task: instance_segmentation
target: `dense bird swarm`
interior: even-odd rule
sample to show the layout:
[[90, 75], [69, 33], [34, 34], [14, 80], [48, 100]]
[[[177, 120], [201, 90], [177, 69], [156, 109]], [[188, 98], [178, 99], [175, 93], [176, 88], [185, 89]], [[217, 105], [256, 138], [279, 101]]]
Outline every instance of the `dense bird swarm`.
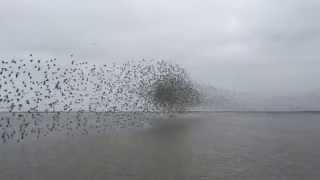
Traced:
[[[65, 133], [71, 135], [87, 134], [91, 132], [99, 133], [121, 128], [137, 128], [151, 126], [153, 120], [159, 117], [156, 113], [139, 113], [143, 112], [157, 112], [180, 111], [191, 105], [199, 102], [200, 95], [184, 69], [176, 65], [163, 61], [132, 61], [121, 64], [103, 65], [90, 64], [86, 62], [72, 62], [66, 65], [59, 65], [55, 59], [45, 60], [34, 60], [31, 55], [29, 60], [20, 60], [0, 61], [0, 106], [1, 110], [8, 113], [0, 113], [0, 135], [3, 143], [13, 140], [19, 142], [29, 137], [37, 139], [42, 136]], [[97, 113], [100, 112], [119, 112], [123, 113]], [[38, 113], [40, 112], [56, 112], [54, 113]], [[72, 111], [74, 113], [59, 113]], [[82, 113], [89, 111], [93, 113]]]
[[1, 111], [18, 112], [55, 112], [86, 111], [99, 112], [142, 111], [147, 112], [161, 111], [170, 109], [181, 110], [187, 105], [194, 103], [199, 95], [182, 67], [163, 61], [149, 61], [143, 60], [135, 62], [132, 61], [121, 64], [103, 65], [90, 64], [87, 62], [77, 62], [73, 61], [67, 65], [59, 65], [55, 59], [44, 60], [34, 59], [31, 54], [28, 60], [0, 60], [0, 105]]
[[190, 79], [188, 79], [186, 74], [182, 73], [176, 74], [167, 74], [159, 78], [160, 79], [155, 80], [147, 92], [153, 103], [155, 105], [159, 108], [167, 112], [176, 111], [184, 111], [188, 106], [192, 106], [196, 104], [200, 103], [201, 99], [200, 92], [193, 84]]

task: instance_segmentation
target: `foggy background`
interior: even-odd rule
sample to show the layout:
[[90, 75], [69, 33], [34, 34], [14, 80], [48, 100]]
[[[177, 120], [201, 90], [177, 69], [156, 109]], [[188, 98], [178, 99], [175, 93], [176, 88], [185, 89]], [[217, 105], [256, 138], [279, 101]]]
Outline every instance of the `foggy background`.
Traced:
[[288, 96], [320, 94], [320, 84], [316, 81], [320, 74], [319, 49], [319, 28], [320, 2], [316, 0], [267, 0], [225, 0], [221, 1], [207, 0], [198, 1], [194, 0], [121, 0], [95, 1], [47, 0], [0, 0], [0, 58], [8, 59], [13, 58], [27, 58], [31, 52], [35, 58], [48, 59], [52, 57], [57, 57], [59, 62], [64, 63], [71, 60], [70, 55], [74, 55], [73, 59], [84, 60], [93, 63], [106, 63], [145, 59], [162, 59], [178, 63], [187, 69], [195, 80], [203, 83], [207, 83], [219, 88], [237, 92], [268, 96]]

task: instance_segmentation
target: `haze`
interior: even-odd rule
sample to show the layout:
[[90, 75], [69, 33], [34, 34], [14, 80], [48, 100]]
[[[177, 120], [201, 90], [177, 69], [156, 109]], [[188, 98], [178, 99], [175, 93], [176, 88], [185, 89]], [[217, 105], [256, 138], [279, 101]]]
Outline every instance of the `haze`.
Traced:
[[242, 92], [247, 92], [257, 94], [287, 95], [314, 92], [320, 89], [320, 84], [315, 81], [320, 75], [319, 47], [320, 43], [319, 25], [318, 21], [320, 14], [320, 2], [316, 0], [281, 0], [225, 0], [221, 1], [207, 0], [198, 1], [182, 0], [128, 0], [90, 1], [80, 0], [76, 1], [66, 0], [12, 0], [8, 1], [2, 0], [0, 7], [0, 56], [5, 59], [16, 58], [27, 58], [30, 53], [39, 58], [46, 58], [57, 57], [61, 64], [69, 60], [72, 53], [75, 59], [84, 60], [95, 63], [109, 63], [119, 61], [146, 59], [164, 59], [178, 63], [187, 68], [194, 78], [198, 81], [211, 84], [217, 87]]

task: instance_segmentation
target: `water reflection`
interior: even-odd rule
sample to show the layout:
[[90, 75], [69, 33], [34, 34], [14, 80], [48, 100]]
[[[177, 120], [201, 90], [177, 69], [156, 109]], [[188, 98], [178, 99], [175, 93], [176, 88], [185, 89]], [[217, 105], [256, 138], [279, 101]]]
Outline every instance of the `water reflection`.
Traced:
[[155, 113], [93, 113], [76, 112], [74, 113], [62, 113], [58, 112], [56, 113], [0, 113], [0, 133], [2, 142], [5, 143], [11, 141], [19, 142], [26, 139], [38, 139], [41, 137], [52, 135], [69, 135], [73, 136], [78, 135], [82, 135], [90, 133], [102, 133], [123, 128], [143, 128], [152, 126], [152, 121], [159, 118], [159, 114]]
[[[97, 179], [117, 179], [162, 180], [187, 179], [192, 163], [191, 144], [191, 124], [181, 119], [180, 115], [169, 116], [152, 113], [137, 113], [133, 114], [127, 113], [64, 113], [16, 114], [8, 113], [0, 115], [3, 119], [0, 123], [6, 127], [2, 129], [3, 138], [3, 142], [7, 142], [23, 141], [24, 143], [3, 144], [0, 159], [3, 164], [0, 164], [0, 179], [4, 178], [13, 179], [71, 179], [69, 178], [82, 179], [90, 178]], [[40, 141], [26, 141], [26, 139], [35, 139], [40, 138]], [[109, 134], [96, 134], [100, 132]], [[72, 138], [64, 135], [75, 136]], [[4, 170], [9, 173], [3, 173]], [[139, 131], [135, 131], [138, 127]]]
[[[320, 135], [319, 129], [320, 125], [320, 113], [204, 113], [176, 114], [170, 117], [157, 114], [135, 114], [81, 113], [62, 114], [34, 114], [34, 119], [30, 113], [22, 119], [22, 115], [2, 114], [1, 126], [1, 133], [11, 134], [15, 128], [17, 133], [11, 138], [6, 139], [7, 144], [0, 144], [0, 179], [18, 180], [23, 179], [42, 180], [73, 179], [92, 179], [169, 180], [183, 179], [187, 180], [212, 179], [257, 179], [261, 180], [280, 179], [298, 180], [303, 179], [318, 179], [319, 175], [318, 167], [320, 154], [318, 142]], [[25, 141], [30, 138], [37, 138], [36, 134], [30, 134], [32, 127], [39, 128], [40, 132], [39, 140], [33, 141]], [[7, 143], [21, 140], [22, 132], [25, 130], [23, 143]], [[66, 137], [67, 132], [74, 137]], [[98, 134], [99, 130], [106, 133]], [[59, 117], [53, 121], [53, 116]], [[33, 123], [38, 123], [35, 127]]]
[[[143, 175], [143, 179], [157, 179], [161, 180], [166, 179], [166, 180], [187, 179], [188, 177], [192, 162], [192, 154], [191, 150], [192, 150], [191, 134], [192, 124], [188, 123], [186, 119], [182, 120], [177, 117], [171, 117], [155, 124], [152, 129], [150, 129], [144, 133], [139, 134], [144, 137], [144, 141], [147, 142], [147, 146], [145, 148], [142, 152], [145, 154], [142, 159], [145, 161], [150, 161], [150, 166], [146, 166], [145, 173]], [[147, 164], [146, 162], [143, 163]]]

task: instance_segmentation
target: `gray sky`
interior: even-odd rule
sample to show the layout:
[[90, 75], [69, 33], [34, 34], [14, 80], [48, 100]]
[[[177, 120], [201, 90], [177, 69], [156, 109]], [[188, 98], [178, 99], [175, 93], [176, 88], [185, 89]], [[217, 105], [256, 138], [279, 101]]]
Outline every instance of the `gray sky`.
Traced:
[[314, 0], [191, 0], [72, 0], [0, 0], [0, 58], [22, 58], [31, 53], [42, 58], [58, 57], [61, 62], [65, 61], [70, 53], [74, 53], [76, 58], [95, 63], [105, 63], [143, 58], [148, 59], [163, 59], [179, 63], [186, 67], [195, 79], [223, 88], [246, 92], [269, 94], [300, 93], [320, 90], [320, 83], [316, 82], [320, 74], [319, 46], [320, 42], [320, 0]]

